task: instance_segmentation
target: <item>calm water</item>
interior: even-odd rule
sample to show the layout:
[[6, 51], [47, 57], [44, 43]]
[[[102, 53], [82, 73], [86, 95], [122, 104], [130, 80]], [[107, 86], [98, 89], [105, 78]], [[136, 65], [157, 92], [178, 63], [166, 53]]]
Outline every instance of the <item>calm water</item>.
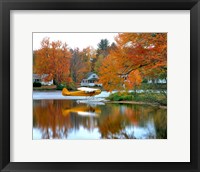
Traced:
[[156, 107], [145, 105], [117, 104], [105, 103], [93, 104], [89, 104], [85, 102], [76, 102], [76, 100], [33, 100], [33, 139], [167, 139], [167, 110]]

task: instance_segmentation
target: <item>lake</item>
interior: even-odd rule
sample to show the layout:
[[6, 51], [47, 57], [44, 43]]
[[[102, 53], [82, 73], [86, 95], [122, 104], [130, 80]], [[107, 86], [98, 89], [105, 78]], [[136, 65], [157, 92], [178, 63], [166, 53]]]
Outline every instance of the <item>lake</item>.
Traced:
[[167, 139], [167, 110], [158, 107], [147, 105], [124, 104], [96, 102], [89, 101], [65, 100], [33, 100], [33, 139], [102, 139]]

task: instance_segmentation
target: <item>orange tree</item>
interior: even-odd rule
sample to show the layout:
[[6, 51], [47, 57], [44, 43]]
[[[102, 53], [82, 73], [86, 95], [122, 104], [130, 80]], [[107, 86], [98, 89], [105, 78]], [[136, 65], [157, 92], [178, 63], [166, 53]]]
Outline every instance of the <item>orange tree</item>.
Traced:
[[58, 85], [63, 82], [70, 82], [71, 80], [69, 67], [70, 69], [70, 62], [71, 54], [67, 47], [67, 44], [60, 41], [50, 42], [49, 38], [44, 38], [41, 43], [41, 47], [40, 49], [35, 51], [34, 54], [34, 73], [36, 73], [40, 75], [44, 74], [48, 74], [46, 78], [43, 78], [47, 81], [48, 81], [53, 79], [56, 83]]
[[83, 51], [81, 51], [77, 48], [73, 50], [71, 50], [72, 56], [70, 66], [70, 71], [72, 79], [76, 84], [81, 82], [81, 80], [85, 77], [87, 73], [91, 71], [90, 52], [89, 54], [90, 50], [89, 48], [83, 49]]
[[167, 73], [167, 33], [120, 33], [116, 38], [116, 44], [115, 48], [110, 51], [108, 55], [103, 61], [99, 71], [100, 78], [100, 82], [103, 83], [105, 89], [111, 91], [115, 89], [121, 90], [124, 89], [131, 89], [138, 85], [142, 82], [142, 78], [146, 76], [150, 76], [154, 75], [157, 76], [164, 73]]

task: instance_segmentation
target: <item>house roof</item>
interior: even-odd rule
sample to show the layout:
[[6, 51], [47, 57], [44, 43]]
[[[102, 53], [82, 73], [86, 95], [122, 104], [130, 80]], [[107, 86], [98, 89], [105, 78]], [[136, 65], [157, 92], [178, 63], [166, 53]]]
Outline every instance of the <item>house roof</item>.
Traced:
[[[99, 79], [97, 78], [99, 78], [97, 74], [93, 72], [88, 72], [90, 73], [87, 73], [85, 77], [84, 76], [83, 80], [89, 80], [87, 81], [91, 80], [95, 80], [94, 81]], [[91, 76], [94, 75], [95, 75], [95, 77]]]
[[[98, 79], [98, 75], [97, 74], [93, 72], [89, 72], [86, 76], [85, 79], [90, 80], [97, 80]], [[95, 77], [91, 76], [94, 75], [95, 75]]]
[[37, 74], [33, 74], [33, 79], [41, 79], [41, 76]]
[[48, 76], [48, 74], [43, 74], [41, 75], [37, 74], [33, 74], [33, 79], [42, 79]]
[[93, 72], [89, 72], [88, 74], [87, 72], [85, 79], [89, 78], [91, 75], [96, 74]]

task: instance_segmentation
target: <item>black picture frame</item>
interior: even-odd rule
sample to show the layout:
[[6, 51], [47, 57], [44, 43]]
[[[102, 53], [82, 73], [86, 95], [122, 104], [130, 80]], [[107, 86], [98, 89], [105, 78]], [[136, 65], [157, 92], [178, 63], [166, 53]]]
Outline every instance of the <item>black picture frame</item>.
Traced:
[[[56, 0], [0, 0], [0, 96], [1, 94], [0, 103], [0, 167], [1, 171], [44, 171], [48, 170], [53, 171], [59, 171], [63, 170], [70, 171], [90, 171], [88, 170], [97, 171], [124, 171], [128, 170], [135, 171], [153, 171], [157, 170], [162, 171], [200, 171], [200, 116], [199, 118], [200, 102], [199, 100], [200, 96], [199, 88], [200, 84], [200, 69], [199, 71], [200, 63], [199, 57], [200, 49], [200, 4], [199, 0], [123, 0]], [[183, 162], [154, 162], [156, 163], [148, 162], [134, 163], [104, 162], [100, 163], [96, 162], [72, 162], [74, 163], [67, 162], [63, 163], [59, 162], [48, 162], [44, 163], [36, 162], [32, 163], [24, 162], [10, 162], [10, 85], [10, 10], [190, 10], [190, 80], [190, 147], [190, 162], [187, 163]], [[171, 154], [173, 157], [173, 152]]]

